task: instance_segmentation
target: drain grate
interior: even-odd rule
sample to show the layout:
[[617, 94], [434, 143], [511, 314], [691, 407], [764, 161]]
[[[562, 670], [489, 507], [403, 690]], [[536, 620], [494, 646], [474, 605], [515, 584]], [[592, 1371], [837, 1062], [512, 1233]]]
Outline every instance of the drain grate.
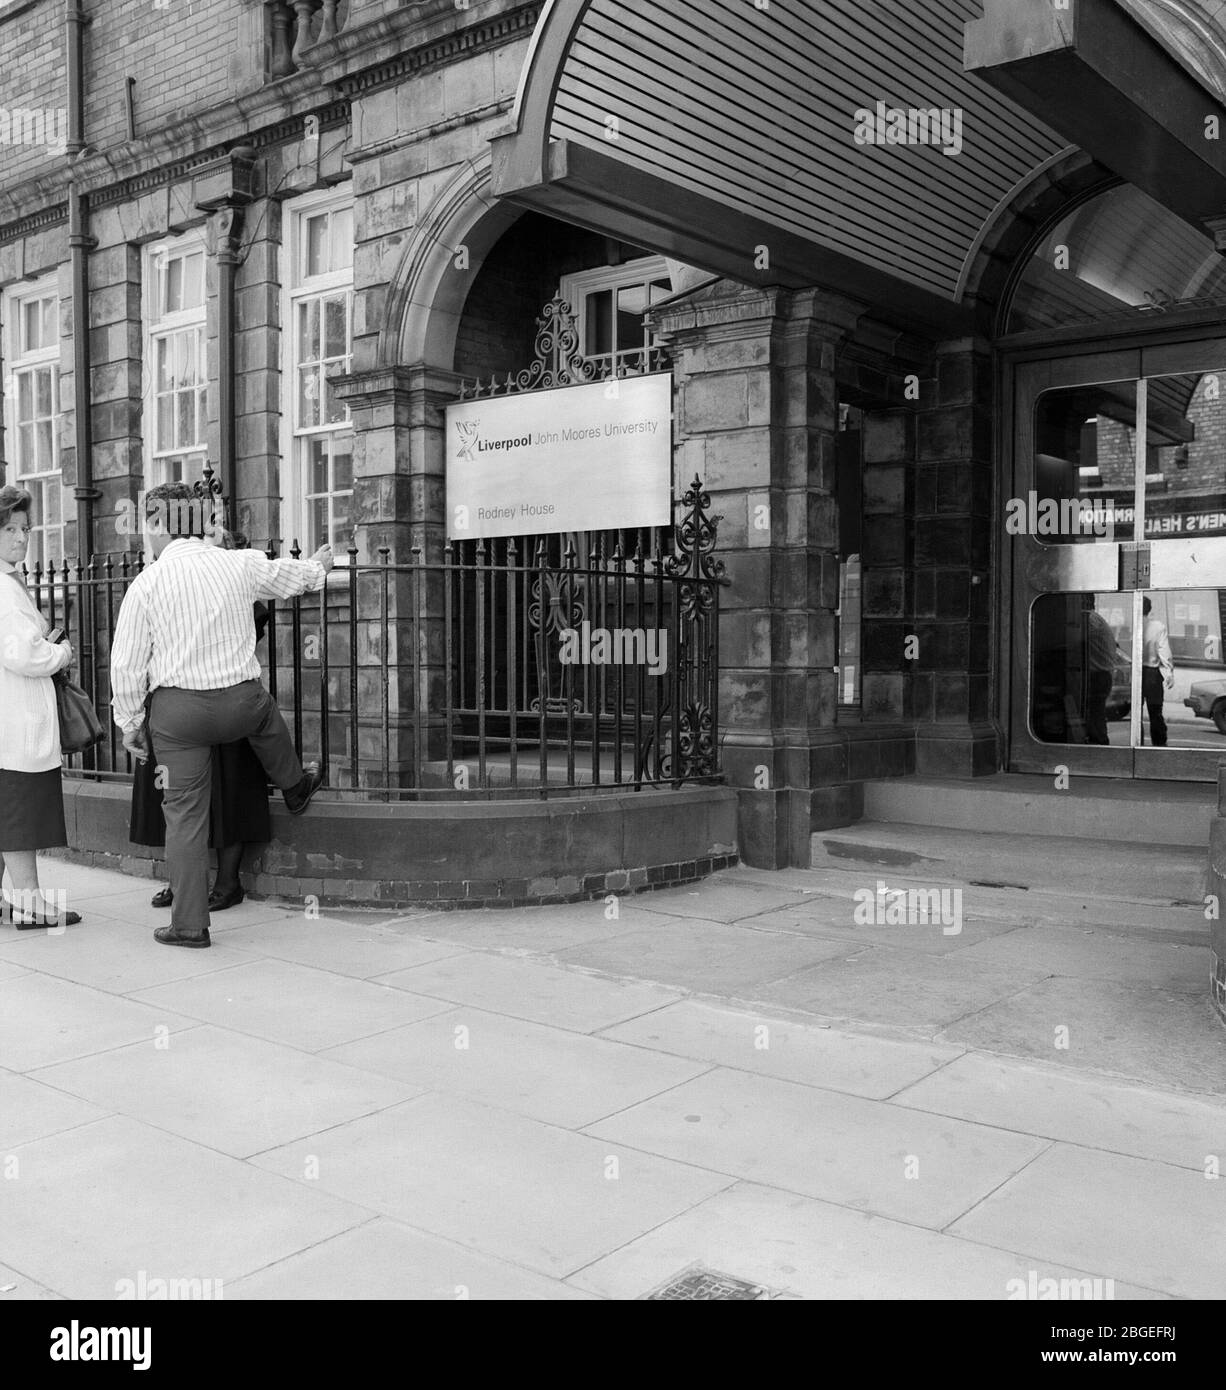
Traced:
[[646, 1300], [691, 1301], [722, 1300], [755, 1301], [768, 1300], [775, 1296], [767, 1288], [733, 1276], [701, 1267], [694, 1267], [681, 1272], [667, 1283], [642, 1297]]

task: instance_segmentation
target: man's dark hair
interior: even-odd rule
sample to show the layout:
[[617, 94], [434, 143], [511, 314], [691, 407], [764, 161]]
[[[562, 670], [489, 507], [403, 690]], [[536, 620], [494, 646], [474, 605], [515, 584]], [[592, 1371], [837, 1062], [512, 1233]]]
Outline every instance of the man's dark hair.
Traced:
[[167, 534], [176, 537], [203, 537], [205, 532], [206, 511], [211, 512], [211, 504], [202, 499], [188, 483], [176, 482], [157, 486], [147, 491], [145, 499], [145, 516], [159, 520]]
[[1152, 607], [1151, 602], [1148, 596], [1143, 598], [1143, 614], [1146, 615], [1150, 614]]

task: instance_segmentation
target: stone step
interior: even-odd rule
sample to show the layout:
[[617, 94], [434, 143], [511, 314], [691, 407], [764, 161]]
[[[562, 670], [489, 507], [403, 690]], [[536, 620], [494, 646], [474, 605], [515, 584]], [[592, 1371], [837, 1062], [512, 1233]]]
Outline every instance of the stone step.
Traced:
[[1002, 773], [991, 777], [963, 780], [906, 777], [865, 781], [864, 821], [1023, 835], [1053, 836], [1145, 846], [1166, 845], [1207, 849], [1210, 822], [1216, 812], [1217, 794], [1214, 784], [1132, 779], [1073, 777], [1069, 789], [1057, 790], [1054, 777]]
[[1208, 857], [1204, 848], [1125, 844], [1064, 836], [1004, 834], [920, 825], [862, 822], [851, 827], [814, 833], [811, 840], [811, 866], [872, 889], [880, 879], [892, 887], [925, 884], [956, 884], [989, 888], [1019, 889], [1039, 894], [1101, 899], [1104, 903], [1127, 902], [1202, 904]]

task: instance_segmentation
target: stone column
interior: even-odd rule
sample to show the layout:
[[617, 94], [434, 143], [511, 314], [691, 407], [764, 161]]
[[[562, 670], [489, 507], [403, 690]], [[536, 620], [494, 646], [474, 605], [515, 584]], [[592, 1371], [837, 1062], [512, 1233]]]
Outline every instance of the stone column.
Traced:
[[718, 550], [733, 584], [721, 594], [720, 710], [723, 770], [740, 792], [741, 854], [746, 863], [766, 867], [808, 863], [812, 815], [841, 778], [827, 766], [837, 703], [835, 629], [838, 598], [838, 535], [835, 450], [837, 424], [836, 352], [863, 307], [826, 291], [758, 290], [719, 281], [652, 315], [657, 332], [674, 353], [680, 390], [676, 476], [680, 482], [699, 475], [712, 495], [712, 512], [721, 515]]
[[[141, 443], [143, 392], [150, 387], [142, 377], [141, 319], [141, 258], [139, 247], [122, 243], [102, 247], [90, 257], [89, 330], [91, 350], [90, 393], [94, 483], [101, 495], [94, 507], [94, 548], [99, 557], [140, 549], [141, 520], [137, 514], [137, 499], [144, 482]], [[61, 377], [61, 400], [73, 400], [74, 383], [70, 374]]]
[[913, 671], [916, 730], [916, 771], [918, 775], [967, 777], [994, 773], [998, 766], [998, 738], [991, 717], [990, 539], [993, 529], [992, 371], [987, 346], [970, 339], [937, 345], [935, 389], [917, 403], [914, 520], [914, 629], [918, 650], [915, 660], [903, 663]]
[[[444, 408], [458, 393], [459, 380], [452, 373], [422, 366], [396, 366], [349, 374], [336, 388], [350, 409], [354, 432], [354, 516], [360, 565], [380, 565], [384, 548], [394, 572], [389, 584], [389, 619], [393, 635], [387, 679], [391, 693], [391, 772], [394, 785], [416, 785], [424, 774], [416, 762], [445, 759], [445, 659], [443, 557], [445, 538]], [[375, 710], [381, 697], [381, 654], [373, 625], [364, 628], [359, 663], [369, 668], [365, 681]], [[382, 612], [378, 576], [368, 576], [360, 589], [361, 613], [366, 624]], [[414, 689], [415, 645], [421, 684]], [[371, 756], [381, 757], [381, 745], [371, 744]]]

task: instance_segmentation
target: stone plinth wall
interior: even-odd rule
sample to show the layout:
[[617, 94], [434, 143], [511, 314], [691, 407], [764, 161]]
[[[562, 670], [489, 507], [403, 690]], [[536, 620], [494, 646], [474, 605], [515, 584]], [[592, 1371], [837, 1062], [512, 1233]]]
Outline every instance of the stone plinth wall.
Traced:
[[[312, 896], [321, 907], [379, 906], [504, 907], [560, 903], [655, 889], [693, 881], [738, 862], [736, 792], [718, 787], [569, 796], [549, 800], [439, 801], [399, 804], [315, 801], [303, 817], [291, 818], [277, 797], [272, 803], [273, 842], [252, 848], [244, 862], [243, 885], [253, 897], [274, 896], [300, 902]], [[164, 873], [161, 853], [128, 842], [130, 785], [65, 779], [65, 806], [71, 859], [142, 876]], [[45, 873], [46, 887], [54, 888], [54, 875]]]

